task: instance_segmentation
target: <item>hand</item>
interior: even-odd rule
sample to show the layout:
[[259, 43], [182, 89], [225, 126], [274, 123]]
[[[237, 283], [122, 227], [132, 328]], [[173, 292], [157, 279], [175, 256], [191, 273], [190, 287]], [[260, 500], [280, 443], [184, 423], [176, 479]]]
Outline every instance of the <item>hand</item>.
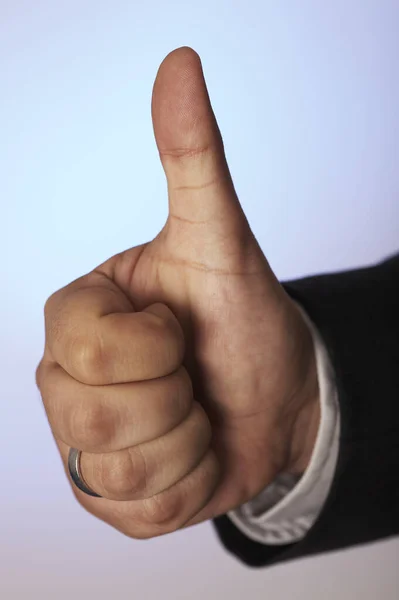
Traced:
[[168, 184], [169, 216], [161, 232], [151, 242], [120, 253], [51, 296], [45, 306], [46, 346], [36, 377], [54, 436], [65, 465], [70, 446], [82, 450], [81, 468], [86, 483], [103, 498], [90, 497], [73, 487], [77, 499], [88, 511], [134, 538], [152, 537], [220, 515], [253, 498], [281, 472], [299, 473], [306, 468], [313, 448], [319, 421], [318, 385], [311, 337], [299, 311], [276, 279], [252, 233], [237, 198], [225, 158], [221, 136], [212, 111], [198, 55], [190, 48], [180, 48], [166, 57], [159, 70], [153, 89], [152, 114], [156, 141]]

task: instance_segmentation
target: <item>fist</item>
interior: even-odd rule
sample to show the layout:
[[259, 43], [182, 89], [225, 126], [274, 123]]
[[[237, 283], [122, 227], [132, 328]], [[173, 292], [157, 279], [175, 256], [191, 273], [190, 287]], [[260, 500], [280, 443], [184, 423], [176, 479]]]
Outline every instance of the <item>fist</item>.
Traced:
[[159, 69], [153, 90], [152, 113], [156, 141], [168, 183], [169, 213], [166, 224], [154, 240], [116, 255], [51, 296], [45, 306], [46, 344], [36, 375], [49, 422], [68, 476], [67, 462], [70, 447], [82, 450], [80, 466], [85, 483], [100, 497], [89, 496], [72, 485], [75, 496], [87, 510], [131, 537], [150, 538], [220, 515], [253, 498], [281, 472], [301, 473], [306, 467], [313, 448], [319, 420], [318, 388], [312, 340], [300, 313], [277, 280], [252, 233], [236, 195], [224, 153], [222, 140], [210, 103], [198, 54], [188, 48], [181, 48], [168, 55]]

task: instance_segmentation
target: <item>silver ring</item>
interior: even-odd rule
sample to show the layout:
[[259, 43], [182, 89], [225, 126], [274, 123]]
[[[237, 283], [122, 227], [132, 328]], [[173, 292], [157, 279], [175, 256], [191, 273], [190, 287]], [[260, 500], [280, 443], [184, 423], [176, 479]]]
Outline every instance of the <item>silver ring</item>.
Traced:
[[86, 483], [83, 478], [81, 473], [80, 460], [82, 451], [74, 448], [70, 448], [68, 458], [68, 465], [69, 473], [73, 482], [76, 486], [80, 490], [90, 496], [95, 497], [101, 498], [101, 496], [93, 491]]

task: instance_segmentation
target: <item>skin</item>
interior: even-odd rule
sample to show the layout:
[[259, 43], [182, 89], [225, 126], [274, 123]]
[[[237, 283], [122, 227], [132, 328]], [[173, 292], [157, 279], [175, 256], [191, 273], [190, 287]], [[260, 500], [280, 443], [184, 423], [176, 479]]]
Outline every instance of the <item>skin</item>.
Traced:
[[320, 416], [318, 385], [312, 339], [299, 311], [278, 282], [249, 227], [237, 197], [224, 155], [222, 139], [211, 107], [199, 57], [192, 49], [183, 47], [169, 54], [161, 65], [154, 84], [152, 110], [155, 137], [168, 185], [169, 215], [161, 232], [149, 243], [122, 252], [52, 295], [45, 305], [46, 345], [35, 376], [65, 469], [70, 446], [82, 450], [81, 467], [85, 482], [103, 498], [89, 497], [71, 484], [76, 498], [86, 510], [133, 538], [150, 538], [221, 515], [252, 499], [281, 472], [301, 473], [306, 469], [314, 446]]

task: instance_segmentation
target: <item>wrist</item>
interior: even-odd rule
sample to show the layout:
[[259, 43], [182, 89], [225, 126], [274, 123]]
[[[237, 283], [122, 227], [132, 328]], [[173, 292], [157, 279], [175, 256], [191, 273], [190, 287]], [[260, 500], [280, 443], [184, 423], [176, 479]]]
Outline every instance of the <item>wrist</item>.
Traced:
[[315, 351], [312, 336], [305, 322], [302, 320], [304, 326], [306, 330], [306, 342], [303, 351], [303, 356], [307, 356], [306, 367], [304, 370], [305, 374], [302, 385], [295, 402], [296, 412], [291, 431], [289, 457], [286, 472], [295, 475], [302, 475], [308, 467], [314, 450], [319, 429], [321, 417], [321, 411], [320, 394]]
[[291, 458], [287, 469], [287, 473], [295, 475], [302, 475], [308, 467], [313, 453], [320, 425], [321, 411], [319, 396], [317, 396], [306, 405], [298, 415], [293, 432], [291, 450]]

